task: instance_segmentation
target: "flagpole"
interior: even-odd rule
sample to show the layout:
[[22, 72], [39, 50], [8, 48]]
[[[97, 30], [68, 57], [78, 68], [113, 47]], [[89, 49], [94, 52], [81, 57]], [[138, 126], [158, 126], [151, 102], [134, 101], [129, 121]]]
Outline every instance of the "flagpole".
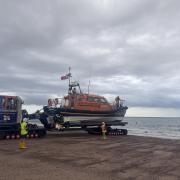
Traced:
[[69, 83], [69, 93], [70, 95], [70, 90], [71, 78], [70, 80], [71, 76], [70, 71], [71, 71], [71, 67], [69, 67], [69, 77], [68, 75]]

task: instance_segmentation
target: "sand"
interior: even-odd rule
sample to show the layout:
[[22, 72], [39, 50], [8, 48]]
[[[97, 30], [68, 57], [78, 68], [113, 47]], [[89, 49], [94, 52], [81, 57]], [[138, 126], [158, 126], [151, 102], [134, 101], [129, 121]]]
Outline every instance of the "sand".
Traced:
[[24, 150], [18, 149], [19, 140], [0, 140], [0, 180], [47, 180], [45, 179], [57, 180], [103, 180], [109, 179], [116, 180], [165, 180], [180, 180], [180, 140], [171, 140], [145, 137], [129, 136], [110, 136], [104, 141], [101, 136], [89, 135], [87, 133], [75, 132], [66, 132], [62, 134], [52, 133], [47, 135], [46, 138], [38, 139], [28, 139], [28, 149]]

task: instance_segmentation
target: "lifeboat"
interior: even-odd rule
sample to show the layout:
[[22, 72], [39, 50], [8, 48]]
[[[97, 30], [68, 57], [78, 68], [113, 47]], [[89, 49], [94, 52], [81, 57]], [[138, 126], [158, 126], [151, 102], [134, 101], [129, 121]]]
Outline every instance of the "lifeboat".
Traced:
[[54, 109], [59, 116], [59, 120], [58, 120], [60, 124], [70, 122], [70, 123], [75, 122], [99, 122], [122, 121], [128, 107], [123, 105], [124, 101], [124, 100], [120, 99], [119, 96], [116, 97], [114, 102], [113, 103], [109, 103], [105, 97], [98, 95], [86, 93], [82, 93], [79, 83], [75, 82], [71, 82], [69, 78], [69, 87], [68, 94], [62, 98], [57, 98], [53, 100], [51, 99], [48, 100], [48, 109]]

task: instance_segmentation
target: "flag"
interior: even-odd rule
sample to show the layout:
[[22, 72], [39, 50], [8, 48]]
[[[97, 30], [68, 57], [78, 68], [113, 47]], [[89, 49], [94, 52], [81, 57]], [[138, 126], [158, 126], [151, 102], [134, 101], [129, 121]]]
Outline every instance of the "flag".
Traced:
[[63, 76], [61, 76], [61, 80], [65, 80], [70, 78], [68, 77], [71, 77], [71, 73], [69, 73]]

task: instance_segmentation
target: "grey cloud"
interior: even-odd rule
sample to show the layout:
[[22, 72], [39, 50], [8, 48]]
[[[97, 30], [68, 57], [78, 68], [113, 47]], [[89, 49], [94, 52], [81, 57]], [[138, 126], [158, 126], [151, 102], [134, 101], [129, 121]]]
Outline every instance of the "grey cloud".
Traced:
[[180, 88], [178, 84], [179, 80], [180, 56], [179, 48], [180, 44], [180, 27], [179, 23], [180, 13], [178, 8], [180, 4], [178, 0], [143, 1], [138, 0], [125, 2], [112, 0], [100, 1], [81, 0], [77, 1], [70, 0], [50, 1], [45, 0], [35, 1], [19, 1], [15, 0], [11, 2], [0, 0], [0, 61], [1, 65], [0, 78], [0, 92], [14, 92], [24, 98], [27, 104], [36, 104], [40, 105], [46, 103], [48, 97], [56, 95], [60, 96], [67, 92], [67, 82], [59, 80], [60, 76], [66, 74], [70, 65], [75, 80], [80, 80], [82, 85], [82, 89], [87, 90], [88, 79], [91, 80], [92, 92], [100, 94], [115, 96], [119, 95], [126, 99], [129, 106], [169, 107], [179, 107], [180, 98], [178, 93]]

